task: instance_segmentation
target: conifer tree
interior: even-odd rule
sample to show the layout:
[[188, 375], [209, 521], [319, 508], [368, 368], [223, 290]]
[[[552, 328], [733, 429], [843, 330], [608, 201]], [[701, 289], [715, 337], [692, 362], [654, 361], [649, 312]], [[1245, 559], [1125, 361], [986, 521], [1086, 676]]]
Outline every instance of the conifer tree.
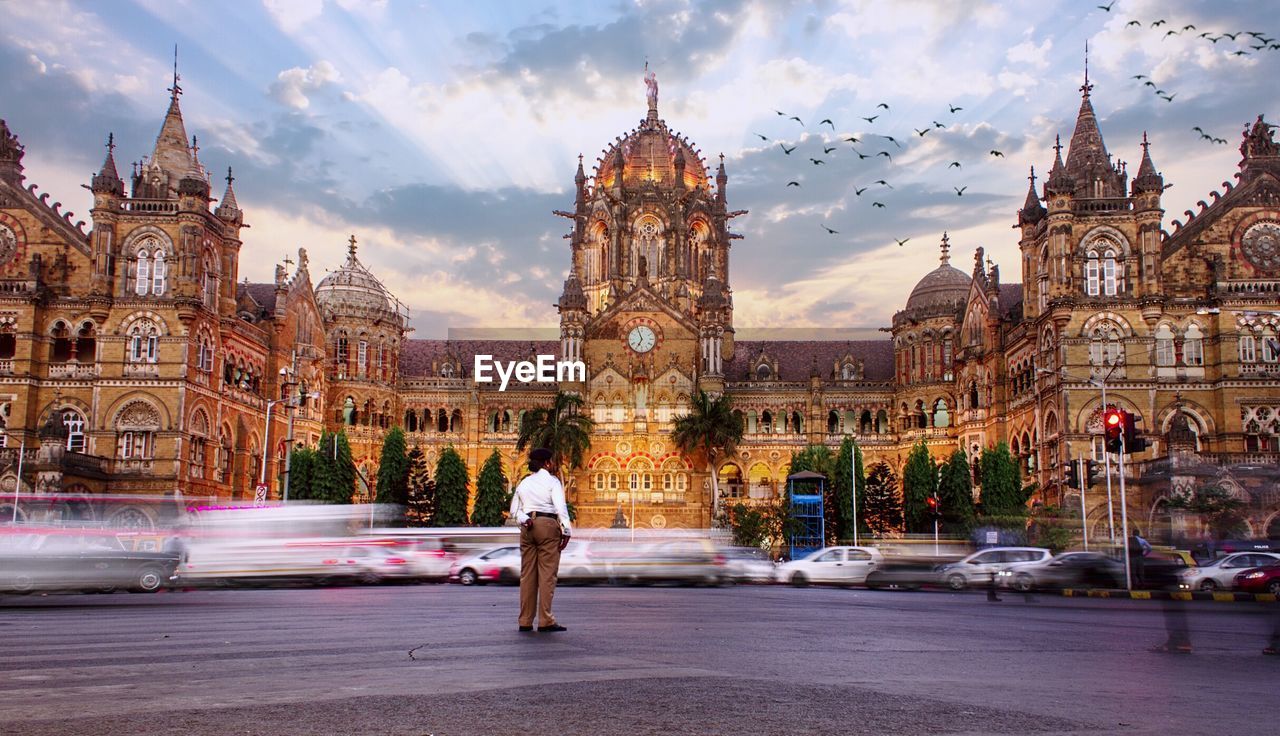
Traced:
[[935, 494], [937, 487], [937, 467], [922, 439], [912, 449], [903, 470], [903, 511], [907, 533], [922, 533], [932, 530], [933, 522], [927, 501]]
[[409, 466], [404, 431], [399, 427], [393, 427], [384, 438], [377, 476], [376, 499], [377, 503], [405, 506], [408, 500], [408, 484]]
[[981, 513], [994, 523], [1016, 525], [1024, 521], [1028, 511], [1026, 504], [1028, 496], [1022, 484], [1020, 470], [1006, 443], [1000, 442], [995, 447], [984, 450], [980, 459], [982, 484], [981, 491]]
[[504, 512], [509, 508], [507, 487], [508, 481], [503, 470], [500, 453], [495, 448], [482, 466], [477, 482], [476, 500], [471, 516], [471, 523], [476, 526], [502, 526], [505, 520]]
[[882, 536], [899, 534], [903, 524], [901, 499], [899, 493], [897, 476], [887, 464], [882, 461], [874, 464], [871, 468], [866, 482], [865, 497], [865, 516], [867, 525], [872, 533]]
[[830, 524], [833, 541], [840, 542], [853, 539], [853, 515], [854, 491], [858, 485], [857, 473], [856, 442], [852, 436], [846, 436], [843, 441], [832, 465], [829, 485], [833, 499], [832, 508], [833, 513]]
[[971, 479], [971, 470], [965, 454], [962, 450], [957, 449], [942, 467], [939, 488], [940, 510], [943, 516], [943, 524], [948, 534], [965, 536], [971, 531], [975, 518]]
[[420, 447], [414, 446], [407, 455], [408, 468], [407, 479], [406, 521], [411, 526], [429, 526], [434, 518], [436, 507], [436, 497], [434, 483], [431, 479], [425, 455]]
[[452, 446], [447, 446], [438, 459], [434, 478], [437, 507], [433, 525], [438, 526], [462, 526], [468, 524], [467, 506], [469, 491], [469, 480], [468, 471], [464, 460]]
[[291, 453], [289, 479], [289, 500], [317, 500], [315, 485], [315, 476], [316, 452], [310, 447], [295, 447]]

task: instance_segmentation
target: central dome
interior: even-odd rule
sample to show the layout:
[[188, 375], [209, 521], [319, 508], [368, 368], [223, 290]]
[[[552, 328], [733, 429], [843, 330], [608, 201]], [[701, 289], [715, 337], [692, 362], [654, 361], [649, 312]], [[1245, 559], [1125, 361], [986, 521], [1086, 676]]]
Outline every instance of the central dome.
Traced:
[[385, 287], [356, 257], [354, 235], [349, 244], [349, 255], [345, 264], [324, 277], [314, 289], [316, 304], [329, 314], [342, 315], [363, 315], [378, 313], [388, 316], [400, 317], [400, 304]]
[[966, 299], [971, 283], [971, 277], [958, 269], [945, 263], [924, 276], [914, 287], [906, 304], [906, 309], [925, 308], [937, 306], [951, 306]]
[[670, 187], [675, 183], [678, 162], [682, 162], [685, 189], [710, 188], [705, 163], [697, 149], [683, 136], [667, 128], [665, 121], [657, 119], [656, 110], [651, 108], [650, 113], [637, 127], [615, 141], [599, 161], [595, 173], [595, 185], [607, 188], [615, 186], [620, 175], [622, 186], [629, 188], [638, 187], [647, 182]]

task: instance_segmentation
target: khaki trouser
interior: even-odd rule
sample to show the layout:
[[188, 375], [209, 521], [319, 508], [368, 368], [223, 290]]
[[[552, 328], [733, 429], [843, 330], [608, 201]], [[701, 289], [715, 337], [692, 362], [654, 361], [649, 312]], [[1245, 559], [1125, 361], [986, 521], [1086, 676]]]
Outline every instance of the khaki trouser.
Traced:
[[540, 627], [554, 626], [556, 622], [551, 610], [557, 579], [560, 556], [559, 544], [563, 535], [558, 519], [540, 516], [532, 518], [530, 528], [522, 528], [520, 539], [521, 557], [519, 626], [532, 626], [536, 608]]

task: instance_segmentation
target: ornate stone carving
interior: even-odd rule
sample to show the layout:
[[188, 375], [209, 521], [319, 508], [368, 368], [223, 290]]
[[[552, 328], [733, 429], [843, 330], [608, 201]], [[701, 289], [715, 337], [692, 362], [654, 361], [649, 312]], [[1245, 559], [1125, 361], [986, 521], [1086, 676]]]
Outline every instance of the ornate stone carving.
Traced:
[[1242, 238], [1241, 245], [1242, 253], [1249, 263], [1262, 271], [1271, 272], [1280, 271], [1280, 223], [1265, 221], [1250, 226]]
[[155, 430], [161, 427], [161, 419], [159, 413], [152, 405], [143, 401], [133, 401], [124, 408], [119, 415], [116, 424], [118, 430]]
[[17, 237], [13, 230], [5, 225], [0, 224], [0, 266], [7, 265], [15, 256], [18, 249], [18, 244]]

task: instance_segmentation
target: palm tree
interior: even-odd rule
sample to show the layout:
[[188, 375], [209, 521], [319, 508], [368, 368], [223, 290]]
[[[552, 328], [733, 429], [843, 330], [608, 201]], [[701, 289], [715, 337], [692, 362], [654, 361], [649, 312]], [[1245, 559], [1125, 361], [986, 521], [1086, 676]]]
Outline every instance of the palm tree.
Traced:
[[590, 436], [595, 421], [579, 412], [583, 403], [581, 396], [558, 391], [551, 407], [536, 408], [525, 413], [522, 418], [516, 447], [517, 451], [540, 447], [550, 449], [560, 471], [562, 484], [566, 473], [581, 468], [585, 455], [591, 444]]
[[690, 412], [676, 419], [672, 435], [673, 440], [682, 452], [689, 454], [700, 453], [705, 459], [711, 479], [713, 500], [711, 512], [712, 526], [716, 517], [719, 503], [718, 479], [715, 469], [715, 460], [718, 453], [731, 454], [742, 439], [744, 429], [741, 415], [733, 412], [730, 399], [725, 394], [713, 397], [700, 390], [692, 401]]

